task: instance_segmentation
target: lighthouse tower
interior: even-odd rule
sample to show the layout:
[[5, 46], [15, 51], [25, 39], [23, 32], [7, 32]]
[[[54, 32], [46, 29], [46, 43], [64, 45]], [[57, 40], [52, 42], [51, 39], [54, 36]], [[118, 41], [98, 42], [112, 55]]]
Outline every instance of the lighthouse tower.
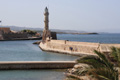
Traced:
[[44, 14], [45, 18], [44, 22], [45, 24], [43, 32], [42, 41], [45, 42], [46, 40], [46, 38], [50, 38], [51, 37], [51, 33], [49, 29], [49, 14], [47, 6], [45, 9], [45, 13]]
[[45, 14], [44, 12], [45, 18], [45, 22], [44, 20], [45, 26], [45, 28], [43, 29], [48, 30], [49, 28], [49, 14], [47, 6], [45, 9]]

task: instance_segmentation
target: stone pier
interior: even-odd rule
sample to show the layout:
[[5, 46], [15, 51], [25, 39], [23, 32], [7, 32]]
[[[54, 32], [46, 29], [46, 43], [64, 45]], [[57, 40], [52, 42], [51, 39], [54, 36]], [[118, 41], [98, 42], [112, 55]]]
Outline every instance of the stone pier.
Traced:
[[74, 55], [81, 56], [82, 54], [89, 55], [96, 55], [94, 52], [94, 50], [97, 50], [104, 53], [109, 53], [111, 51], [111, 47], [115, 47], [120, 48], [120, 44], [109, 44], [99, 43], [85, 42], [78, 42], [63, 40], [46, 40], [46, 42], [45, 43], [41, 42], [39, 45], [40, 48], [44, 51], [48, 51], [62, 53]]
[[71, 68], [77, 63], [74, 61], [1, 61], [0, 64], [0, 70], [14, 70], [29, 69], [64, 69]]

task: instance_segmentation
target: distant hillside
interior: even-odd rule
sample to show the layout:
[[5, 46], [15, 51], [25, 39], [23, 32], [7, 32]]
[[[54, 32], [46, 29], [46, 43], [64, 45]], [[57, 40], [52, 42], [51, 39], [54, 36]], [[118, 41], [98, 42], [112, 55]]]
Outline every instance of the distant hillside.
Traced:
[[11, 30], [20, 31], [26, 29], [35, 30], [38, 31], [36, 30], [41, 30], [42, 31], [44, 29], [40, 28], [34, 28], [24, 27], [12, 26], [0, 26], [1, 27], [10, 27]]
[[[64, 30], [54, 29], [50, 29], [51, 31], [56, 32], [59, 34], [96, 34], [98, 33], [90, 32], [81, 31], [73, 30]], [[1, 27], [10, 27], [11, 30], [20, 31], [26, 29], [34, 30], [40, 32], [44, 31], [43, 30], [43, 28], [33, 28], [25, 27], [11, 26], [0, 26]]]

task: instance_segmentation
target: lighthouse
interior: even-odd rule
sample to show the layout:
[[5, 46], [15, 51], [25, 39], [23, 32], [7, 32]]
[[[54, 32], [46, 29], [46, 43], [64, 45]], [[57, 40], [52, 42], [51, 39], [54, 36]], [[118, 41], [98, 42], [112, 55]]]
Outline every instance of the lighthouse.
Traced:
[[43, 32], [42, 41], [43, 42], [47, 41], [46, 40], [46, 38], [51, 38], [51, 31], [49, 29], [49, 12], [47, 7], [45, 8], [44, 19], [44, 24], [45, 24]]
[[45, 22], [45, 28], [43, 29], [48, 30], [49, 30], [49, 14], [47, 6], [45, 9], [45, 14], [44, 12], [45, 19], [44, 24]]

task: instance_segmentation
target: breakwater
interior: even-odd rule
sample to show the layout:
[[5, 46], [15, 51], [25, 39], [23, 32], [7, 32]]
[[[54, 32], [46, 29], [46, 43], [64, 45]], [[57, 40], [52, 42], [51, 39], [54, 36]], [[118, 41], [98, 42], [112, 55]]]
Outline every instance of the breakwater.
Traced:
[[42, 50], [46, 51], [50, 51], [55, 52], [64, 53], [74, 55], [88, 54], [89, 55], [95, 55], [94, 52], [94, 50], [97, 50], [101, 52], [106, 52], [104, 53], [109, 52], [110, 52], [111, 49], [110, 48], [114, 46], [115, 47], [116, 47], [120, 48], [120, 44], [104, 44], [102, 43], [103, 44], [99, 43], [83, 42], [78, 42], [63, 40], [45, 40], [47, 41], [43, 43], [42, 41], [39, 46]]
[[63, 69], [72, 68], [75, 64], [77, 62], [73, 61], [4, 61], [0, 62], [0, 70], [12, 70], [27, 69]]

